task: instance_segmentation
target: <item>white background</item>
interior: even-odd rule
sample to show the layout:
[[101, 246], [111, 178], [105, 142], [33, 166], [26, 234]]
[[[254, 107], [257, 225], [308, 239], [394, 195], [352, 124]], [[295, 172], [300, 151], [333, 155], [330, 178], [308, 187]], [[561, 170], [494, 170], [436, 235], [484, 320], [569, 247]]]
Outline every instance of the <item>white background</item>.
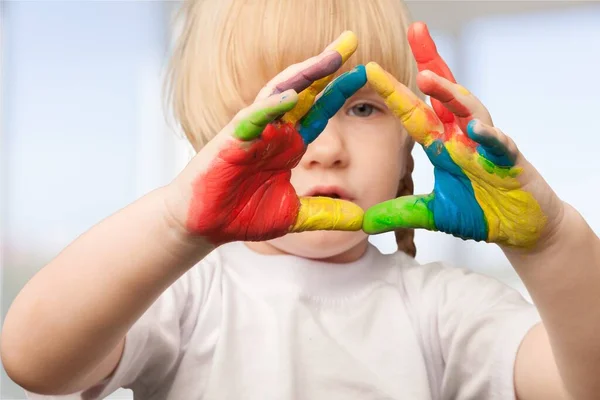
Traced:
[[[25, 282], [61, 249], [87, 228], [150, 190], [169, 181], [184, 164], [190, 152], [184, 141], [166, 127], [161, 106], [162, 75], [168, 50], [168, 22], [176, 2], [126, 1], [15, 1], [1, 3], [2, 21], [0, 173], [0, 248], [2, 315]], [[574, 205], [597, 231], [600, 227], [600, 212], [597, 205], [599, 166], [596, 152], [600, 145], [600, 130], [596, 118], [600, 113], [600, 4], [592, 2], [491, 2], [409, 1], [415, 17], [428, 23], [442, 53], [460, 81], [488, 105], [496, 124], [511, 136], [562, 198]], [[503, 255], [495, 246], [466, 242], [441, 234], [419, 231], [416, 236], [419, 261], [443, 260], [456, 266], [465, 266], [496, 277], [526, 293]], [[416, 147], [415, 192], [429, 192], [433, 184], [431, 168], [421, 149]], [[2, 369], [0, 399], [23, 399], [22, 391], [9, 380]], [[396, 250], [392, 234], [372, 238], [384, 253]], [[122, 390], [114, 398], [128, 398], [129, 394]]]

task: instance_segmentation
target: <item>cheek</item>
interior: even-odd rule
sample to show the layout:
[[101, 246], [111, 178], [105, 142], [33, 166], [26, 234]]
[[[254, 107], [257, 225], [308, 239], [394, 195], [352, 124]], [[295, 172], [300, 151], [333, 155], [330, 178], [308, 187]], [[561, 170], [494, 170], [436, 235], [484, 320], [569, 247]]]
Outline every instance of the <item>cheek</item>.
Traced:
[[395, 124], [387, 129], [372, 132], [368, 140], [364, 138], [355, 144], [356, 162], [354, 166], [357, 170], [356, 174], [361, 176], [361, 183], [364, 196], [365, 206], [370, 206], [389, 199], [395, 198], [404, 164], [404, 147], [405, 141], [400, 126]]

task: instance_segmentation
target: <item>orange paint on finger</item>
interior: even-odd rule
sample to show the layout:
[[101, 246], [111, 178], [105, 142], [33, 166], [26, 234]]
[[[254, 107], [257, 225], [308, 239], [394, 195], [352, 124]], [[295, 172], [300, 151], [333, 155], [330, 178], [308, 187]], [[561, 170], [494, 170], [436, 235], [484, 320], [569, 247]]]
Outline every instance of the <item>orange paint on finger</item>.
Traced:
[[[455, 84], [456, 81], [450, 69], [438, 52], [435, 44], [428, 30], [427, 25], [421, 22], [415, 22], [408, 28], [408, 40], [419, 71], [429, 70]], [[443, 123], [452, 123], [455, 119], [454, 115], [447, 109], [436, 99], [432, 97], [431, 104], [436, 114]]]
[[407, 38], [418, 67], [419, 71], [428, 70], [432, 71], [450, 81], [455, 83], [456, 81], [450, 69], [438, 52], [435, 43], [430, 34], [426, 24], [422, 22], [415, 22], [408, 28]]

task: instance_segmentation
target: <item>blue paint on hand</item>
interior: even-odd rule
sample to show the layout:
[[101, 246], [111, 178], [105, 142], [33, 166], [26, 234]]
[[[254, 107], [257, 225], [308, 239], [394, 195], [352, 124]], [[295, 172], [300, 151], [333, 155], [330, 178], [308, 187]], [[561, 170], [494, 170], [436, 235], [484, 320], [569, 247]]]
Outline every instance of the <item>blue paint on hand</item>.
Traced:
[[488, 235], [487, 222], [482, 209], [476, 199], [471, 182], [461, 169], [451, 158], [442, 141], [436, 140], [429, 146], [425, 150], [434, 167], [435, 182], [434, 186], [433, 199], [429, 202], [428, 207], [432, 212], [437, 230], [449, 233], [462, 238], [483, 241], [487, 239]]
[[498, 166], [505, 167], [510, 167], [514, 166], [514, 162], [509, 155], [509, 151], [496, 137], [492, 136], [482, 135], [476, 132], [475, 131], [475, 125], [477, 124], [477, 120], [473, 119], [467, 125], [467, 136], [479, 144], [476, 149], [480, 155], [481, 155]]
[[349, 71], [341, 75], [329, 84], [323, 92], [322, 96], [318, 99], [305, 116], [299, 123], [298, 131], [307, 145], [313, 142], [325, 128], [329, 119], [333, 117], [343, 106], [347, 100], [366, 84], [367, 80], [366, 71], [364, 65], [359, 65]]

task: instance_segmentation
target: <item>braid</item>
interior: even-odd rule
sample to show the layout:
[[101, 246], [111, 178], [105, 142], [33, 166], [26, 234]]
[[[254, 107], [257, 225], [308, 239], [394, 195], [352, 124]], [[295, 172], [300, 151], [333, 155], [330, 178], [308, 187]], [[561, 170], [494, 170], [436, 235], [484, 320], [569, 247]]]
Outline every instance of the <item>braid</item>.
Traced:
[[[398, 190], [397, 197], [409, 195], [412, 195], [414, 191], [414, 186], [412, 177], [412, 173], [414, 169], [414, 160], [411, 153], [414, 143], [412, 140], [407, 144], [406, 165], [406, 171], [403, 177], [401, 178]], [[395, 231], [396, 240], [398, 247], [398, 251], [402, 251], [415, 258], [416, 252], [416, 247], [414, 241], [414, 229], [399, 229]]]

